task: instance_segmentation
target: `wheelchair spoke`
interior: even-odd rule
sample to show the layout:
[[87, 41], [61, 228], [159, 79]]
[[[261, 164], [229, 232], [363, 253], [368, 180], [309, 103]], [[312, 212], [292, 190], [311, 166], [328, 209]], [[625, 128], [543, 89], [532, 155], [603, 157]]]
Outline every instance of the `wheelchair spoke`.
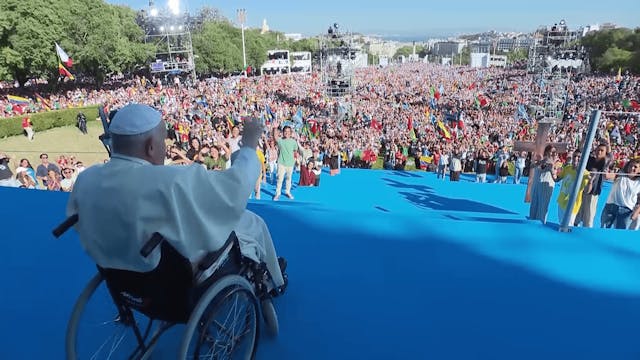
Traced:
[[258, 309], [253, 286], [245, 279], [237, 275], [230, 275], [221, 279], [217, 286], [206, 294], [205, 299], [201, 299], [196, 309], [198, 322], [191, 321], [188, 325], [188, 335], [185, 336], [181, 352], [187, 359], [198, 359], [225, 360], [240, 359], [245, 360], [251, 358], [254, 353], [257, 339]]
[[110, 359], [114, 352], [122, 342], [124, 338], [126, 333], [126, 329], [124, 328], [120, 331], [121, 333], [118, 339], [115, 333], [110, 336], [102, 343], [94, 354], [91, 358], [91, 360], [99, 359], [98, 357], [107, 344], [107, 343], [112, 342], [107, 359]]
[[215, 318], [211, 323], [216, 329], [211, 329], [213, 334], [209, 334], [204, 338], [210, 347], [206, 355], [199, 355], [199, 358], [206, 359], [214, 359], [218, 360], [225, 359], [230, 359], [237, 345], [244, 336], [250, 332], [248, 308], [251, 305], [243, 304], [239, 301], [241, 293], [237, 293], [233, 295], [232, 304], [226, 314], [224, 321], [221, 322]]
[[122, 334], [117, 342], [113, 344], [109, 353], [108, 359], [111, 359], [111, 357], [119, 346], [125, 337], [126, 329], [123, 329]]

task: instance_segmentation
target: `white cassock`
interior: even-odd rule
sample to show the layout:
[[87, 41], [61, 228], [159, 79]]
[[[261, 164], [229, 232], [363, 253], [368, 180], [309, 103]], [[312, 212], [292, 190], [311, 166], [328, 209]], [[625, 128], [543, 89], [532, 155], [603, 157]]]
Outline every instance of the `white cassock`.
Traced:
[[193, 263], [197, 263], [206, 253], [220, 249], [232, 231], [236, 232], [244, 255], [258, 262], [264, 261], [272, 275], [276, 287], [284, 284], [271, 236], [262, 218], [246, 209], [249, 196], [253, 190], [260, 171], [255, 149], [242, 148], [234, 154], [232, 166], [225, 171], [207, 171], [201, 165], [183, 166], [156, 166], [142, 159], [114, 154], [108, 163], [91, 167], [79, 174], [67, 205], [67, 216], [78, 214], [80, 219], [75, 226], [82, 245], [93, 260], [101, 267], [142, 272], [152, 271], [160, 261], [159, 247], [146, 259], [138, 253], [154, 232], [158, 232], [180, 253]]

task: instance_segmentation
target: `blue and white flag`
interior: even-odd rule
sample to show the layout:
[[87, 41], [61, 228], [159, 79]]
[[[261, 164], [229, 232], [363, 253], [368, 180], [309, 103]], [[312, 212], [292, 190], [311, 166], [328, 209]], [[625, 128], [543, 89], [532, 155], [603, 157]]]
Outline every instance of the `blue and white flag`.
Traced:
[[297, 124], [300, 124], [300, 126], [303, 122], [303, 114], [302, 109], [303, 108], [299, 107], [296, 113], [293, 115], [292, 120], [293, 121]]

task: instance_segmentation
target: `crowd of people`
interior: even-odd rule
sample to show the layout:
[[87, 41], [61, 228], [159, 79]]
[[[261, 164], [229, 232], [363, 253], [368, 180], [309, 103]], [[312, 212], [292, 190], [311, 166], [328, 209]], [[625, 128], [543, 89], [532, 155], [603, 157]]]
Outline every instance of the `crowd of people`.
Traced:
[[[168, 132], [167, 164], [188, 164], [196, 162], [211, 170], [223, 170], [228, 167], [231, 154], [238, 150], [242, 137], [243, 118], [260, 118], [266, 129], [256, 150], [263, 165], [255, 193], [258, 198], [260, 182], [270, 180], [277, 185], [275, 201], [283, 194], [291, 199], [291, 173], [299, 170], [301, 186], [316, 186], [320, 184], [321, 167], [329, 167], [332, 175], [342, 167], [371, 168], [379, 160], [386, 169], [423, 169], [437, 172], [439, 177], [458, 181], [462, 172], [475, 173], [478, 182], [492, 181], [504, 184], [511, 175], [517, 184], [522, 176], [531, 175], [539, 182], [551, 183], [561, 179], [559, 165], [550, 167], [554, 178], [547, 177], [542, 158], [531, 158], [531, 154], [514, 149], [515, 141], [533, 141], [536, 135], [536, 106], [543, 106], [548, 85], [522, 70], [490, 68], [479, 69], [410, 63], [385, 68], [371, 67], [357, 70], [354, 76], [354, 89], [343, 98], [326, 97], [319, 74], [246, 77], [201, 80], [191, 86], [166, 84], [157, 79], [135, 78], [119, 87], [92, 90], [80, 89], [43, 97], [20, 110], [25, 113], [96, 104], [104, 105], [107, 112], [118, 109], [131, 102], [151, 105], [162, 112]], [[553, 164], [570, 164], [585, 137], [591, 110], [603, 110], [595, 144], [607, 143], [606, 160], [599, 172], [624, 172], [638, 155], [638, 135], [640, 78], [629, 75], [617, 80], [611, 76], [581, 76], [573, 77], [567, 87], [563, 117], [550, 130], [548, 142], [566, 143], [567, 153], [557, 154]], [[11, 103], [0, 98], [0, 117], [16, 115]], [[546, 218], [532, 210], [532, 218]], [[535, 187], [535, 194], [547, 193]], [[63, 182], [65, 172], [58, 172]], [[35, 181], [45, 185], [39, 176]], [[536, 208], [545, 206], [543, 200]]]

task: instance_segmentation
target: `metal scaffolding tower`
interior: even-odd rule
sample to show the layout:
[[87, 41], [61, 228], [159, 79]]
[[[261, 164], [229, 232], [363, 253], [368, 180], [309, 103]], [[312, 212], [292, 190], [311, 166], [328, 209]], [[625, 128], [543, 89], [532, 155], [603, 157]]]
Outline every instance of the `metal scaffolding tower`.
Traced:
[[326, 34], [320, 37], [320, 72], [326, 95], [330, 97], [343, 97], [352, 94], [355, 87], [354, 79], [355, 65], [355, 61], [358, 50], [352, 45], [352, 36], [349, 34], [344, 34], [339, 31], [338, 24], [332, 24]]
[[151, 74], [181, 76], [190, 76], [194, 81], [196, 76], [195, 69], [195, 60], [193, 50], [189, 19], [188, 14], [163, 13], [156, 9], [152, 0], [149, 3], [150, 10], [143, 13], [139, 20], [145, 32], [145, 42], [149, 44], [153, 44], [156, 50], [154, 61], [149, 64]]
[[563, 119], [565, 108], [567, 103], [568, 91], [572, 77], [589, 70], [587, 53], [583, 49], [576, 46], [578, 32], [569, 30], [564, 20], [555, 25], [539, 30], [534, 37], [534, 44], [529, 48], [528, 69], [529, 73], [532, 73], [538, 87], [537, 100], [534, 106], [536, 120], [547, 119], [559, 120]]

